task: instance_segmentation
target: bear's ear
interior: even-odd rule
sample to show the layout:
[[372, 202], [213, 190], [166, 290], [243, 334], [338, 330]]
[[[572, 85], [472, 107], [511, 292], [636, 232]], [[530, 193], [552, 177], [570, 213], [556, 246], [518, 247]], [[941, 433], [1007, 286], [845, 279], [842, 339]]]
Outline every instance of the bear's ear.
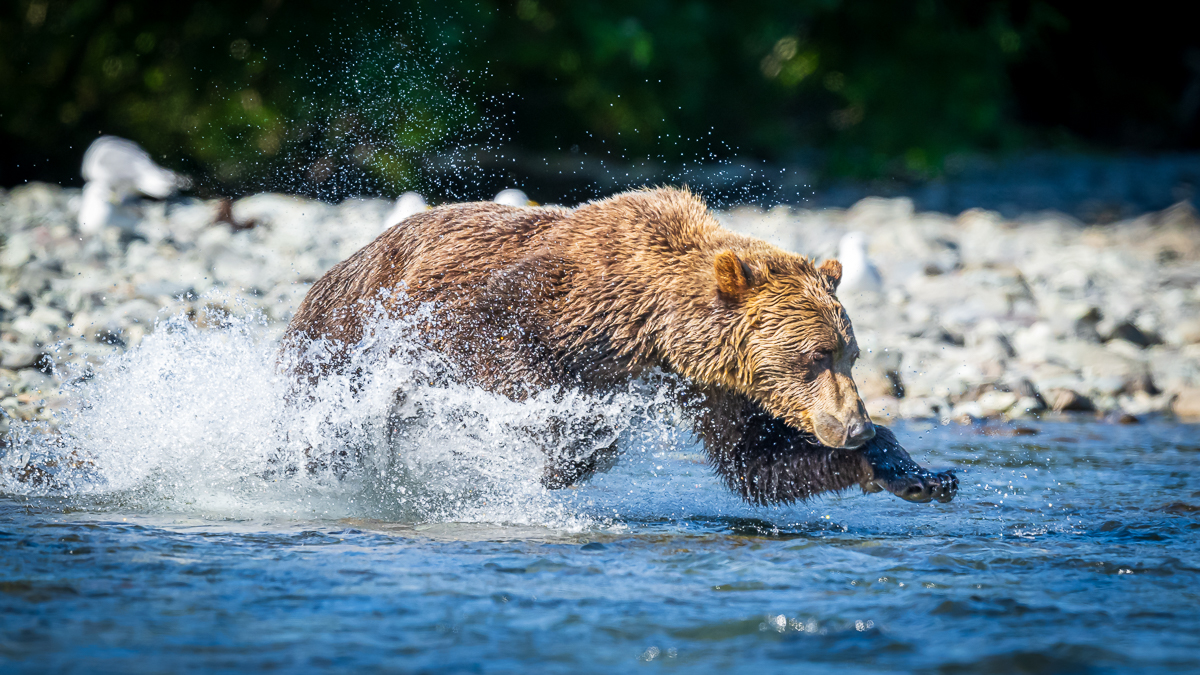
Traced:
[[739, 299], [755, 285], [755, 277], [754, 270], [734, 252], [726, 249], [717, 255], [714, 262], [714, 269], [718, 290], [721, 295], [731, 299]]
[[840, 262], [835, 259], [828, 259], [819, 266], [817, 271], [824, 279], [831, 293], [836, 291], [841, 279], [843, 270]]

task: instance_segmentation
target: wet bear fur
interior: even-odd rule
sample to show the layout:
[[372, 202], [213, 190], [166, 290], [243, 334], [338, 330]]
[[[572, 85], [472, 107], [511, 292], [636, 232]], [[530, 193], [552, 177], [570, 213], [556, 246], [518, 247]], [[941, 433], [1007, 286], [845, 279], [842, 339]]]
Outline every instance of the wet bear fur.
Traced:
[[[835, 294], [842, 268], [835, 260], [821, 264], [720, 227], [703, 202], [686, 190], [666, 188], [629, 192], [574, 208], [514, 208], [487, 202], [444, 206], [407, 218], [325, 274], [309, 291], [285, 334], [285, 350], [317, 338], [345, 351], [361, 340], [380, 303], [388, 315], [401, 316], [427, 306], [420, 329], [428, 346], [448, 357], [463, 380], [517, 400], [553, 386], [602, 393], [654, 369], [678, 375], [686, 384], [679, 394], [712, 465], [731, 490], [754, 504], [786, 503], [855, 486], [872, 492], [883, 488], [919, 502], [949, 495], [951, 476], [936, 476], [915, 465], [888, 430], [871, 425], [850, 374], [858, 349], [849, 319]], [[616, 447], [596, 448], [585, 438], [564, 438], [559, 448], [548, 448], [544, 485], [563, 488], [610, 463]], [[300, 364], [297, 379], [312, 381], [339, 364]]]

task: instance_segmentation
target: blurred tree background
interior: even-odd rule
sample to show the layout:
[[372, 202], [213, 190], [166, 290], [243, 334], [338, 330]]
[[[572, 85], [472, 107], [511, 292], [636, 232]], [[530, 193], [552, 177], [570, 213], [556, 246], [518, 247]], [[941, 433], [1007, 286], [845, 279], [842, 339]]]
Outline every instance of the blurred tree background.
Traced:
[[355, 2], [260, 0], [165, 3], [142, 0], [9, 0], [0, 15], [0, 186], [34, 179], [77, 184], [81, 151], [101, 132], [137, 140], [165, 165], [193, 175], [203, 191], [229, 194], [267, 188], [337, 198], [355, 194], [392, 194], [411, 188], [445, 192], [429, 161], [468, 163], [469, 148], [483, 146], [524, 157], [570, 155], [664, 163], [741, 157], [809, 167], [819, 177], [889, 177], [916, 180], [952, 171], [960, 159], [1049, 149], [1097, 152], [1148, 152], [1193, 149], [1200, 143], [1200, 44], [1182, 2], [1102, 12], [1092, 3], [1013, 0], [967, 3], [944, 0], [742, 0], [570, 0]]

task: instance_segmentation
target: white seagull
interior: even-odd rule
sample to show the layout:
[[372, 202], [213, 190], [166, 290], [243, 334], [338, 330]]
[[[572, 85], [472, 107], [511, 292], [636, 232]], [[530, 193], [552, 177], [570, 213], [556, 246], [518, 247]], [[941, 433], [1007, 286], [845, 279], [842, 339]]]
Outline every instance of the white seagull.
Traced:
[[522, 190], [513, 188], [501, 190], [493, 199], [494, 203], [517, 207], [538, 206], [538, 203], [531, 200]]
[[81, 173], [85, 181], [79, 215], [79, 225], [81, 232], [92, 234], [102, 230], [113, 214], [113, 207], [129, 197], [139, 194], [162, 199], [171, 196], [179, 189], [191, 186], [188, 179], [156, 164], [145, 150], [132, 141], [112, 136], [101, 136], [92, 143], [84, 154]]
[[385, 219], [384, 228], [385, 230], [390, 228], [415, 214], [429, 209], [425, 199], [418, 193], [413, 191], [409, 191], [402, 194], [396, 201], [394, 206]]
[[839, 297], [851, 297], [866, 294], [877, 295], [883, 292], [883, 280], [880, 272], [868, 256], [868, 237], [864, 232], [853, 231], [844, 235], [839, 242], [838, 259], [842, 266], [843, 271], [838, 290]]

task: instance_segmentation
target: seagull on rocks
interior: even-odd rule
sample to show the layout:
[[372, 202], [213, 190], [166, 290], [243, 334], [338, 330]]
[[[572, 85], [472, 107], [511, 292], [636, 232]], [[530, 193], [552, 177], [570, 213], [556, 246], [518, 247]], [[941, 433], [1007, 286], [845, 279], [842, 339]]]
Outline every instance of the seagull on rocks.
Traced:
[[92, 143], [84, 154], [81, 172], [85, 182], [79, 214], [80, 232], [93, 234], [103, 229], [109, 222], [114, 213], [114, 206], [137, 194], [163, 199], [170, 196], [180, 189], [191, 186], [188, 179], [156, 164], [147, 152], [133, 141], [112, 136], [101, 136]]
[[517, 207], [538, 206], [538, 203], [533, 201], [520, 189], [511, 188], [500, 191], [493, 199], [494, 203]]
[[413, 191], [409, 191], [402, 194], [396, 201], [394, 206], [385, 219], [384, 230], [388, 229], [401, 222], [411, 216], [429, 209], [428, 204], [421, 194]]
[[868, 237], [864, 232], [853, 231], [844, 235], [839, 242], [838, 259], [842, 266], [843, 273], [838, 289], [838, 296], [845, 297], [868, 295], [877, 296], [883, 292], [883, 280], [880, 272], [868, 256]]

